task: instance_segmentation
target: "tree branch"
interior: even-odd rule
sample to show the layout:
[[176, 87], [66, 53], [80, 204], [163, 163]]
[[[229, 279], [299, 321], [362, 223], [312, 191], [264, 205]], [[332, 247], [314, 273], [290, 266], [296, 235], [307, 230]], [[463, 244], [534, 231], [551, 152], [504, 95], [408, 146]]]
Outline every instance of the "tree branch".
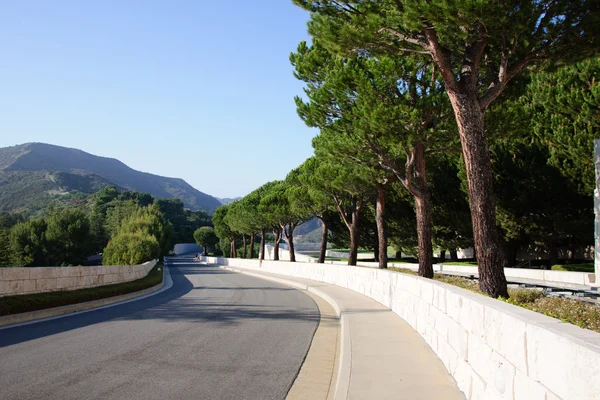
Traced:
[[450, 54], [448, 50], [440, 45], [435, 28], [426, 28], [425, 32], [433, 58], [440, 70], [440, 72], [448, 89], [454, 91], [458, 91], [457, 81], [451, 66]]

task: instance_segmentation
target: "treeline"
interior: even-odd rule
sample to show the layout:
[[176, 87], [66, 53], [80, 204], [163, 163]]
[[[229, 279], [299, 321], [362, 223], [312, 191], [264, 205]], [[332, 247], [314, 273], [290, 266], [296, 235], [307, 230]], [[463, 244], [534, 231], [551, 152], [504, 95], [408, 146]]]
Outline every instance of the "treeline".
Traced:
[[166, 255], [176, 242], [190, 242], [194, 240], [193, 233], [198, 227], [211, 225], [210, 217], [204, 211], [191, 211], [183, 208], [183, 203], [178, 199], [154, 199], [150, 194], [118, 190], [113, 186], [107, 186], [73, 208], [48, 209], [43, 216], [29, 219], [19, 214], [0, 214], [0, 266], [41, 266], [86, 265], [89, 256], [102, 252], [102, 262], [106, 265], [133, 265]]
[[217, 210], [213, 220], [218, 236], [230, 244], [229, 255], [236, 257], [236, 241], [261, 232], [263, 247], [267, 230], [273, 230], [276, 244], [285, 234], [293, 254], [293, 227], [313, 215], [323, 220], [323, 243], [329, 226], [344, 225], [350, 248], [349, 264], [355, 264], [358, 246], [368, 247], [376, 240], [380, 267], [385, 267], [388, 241], [401, 249], [416, 246], [420, 276], [433, 277], [433, 246], [450, 251], [471, 245], [476, 249], [481, 290], [493, 297], [508, 296], [503, 267], [515, 264], [517, 251], [545, 249], [555, 263], [560, 246], [567, 246], [571, 253], [593, 243], [593, 139], [597, 135], [600, 97], [597, 24], [600, 14], [596, 2], [540, 1], [521, 2], [518, 7], [508, 2], [456, 2], [435, 6], [425, 2], [293, 1], [311, 13], [309, 28], [313, 44], [302, 43], [290, 58], [297, 78], [305, 83], [305, 96], [296, 98], [298, 113], [307, 124], [321, 131], [312, 142], [316, 154], [281, 182], [268, 183], [238, 202]]

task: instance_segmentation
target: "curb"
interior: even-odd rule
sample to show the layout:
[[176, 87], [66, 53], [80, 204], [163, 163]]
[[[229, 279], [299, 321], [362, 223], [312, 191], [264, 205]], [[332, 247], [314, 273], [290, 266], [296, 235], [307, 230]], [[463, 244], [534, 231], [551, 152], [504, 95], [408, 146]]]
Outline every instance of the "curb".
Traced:
[[125, 302], [132, 301], [154, 294], [165, 287], [165, 283], [170, 274], [167, 267], [163, 265], [163, 279], [161, 283], [152, 287], [138, 291], [116, 296], [63, 306], [10, 315], [0, 317], [0, 329], [10, 328], [17, 325], [39, 322], [49, 319], [53, 319], [82, 312], [91, 311]]
[[336, 301], [320, 290], [316, 288], [282, 278], [274, 277], [249, 270], [220, 265], [217, 264], [220, 268], [234, 272], [244, 274], [290, 286], [310, 292], [321, 298], [331, 305], [340, 322], [340, 333], [339, 360], [335, 374], [335, 390], [334, 399], [347, 399], [349, 391], [351, 371], [352, 354], [351, 353], [352, 344], [349, 326], [348, 318], [345, 317]]

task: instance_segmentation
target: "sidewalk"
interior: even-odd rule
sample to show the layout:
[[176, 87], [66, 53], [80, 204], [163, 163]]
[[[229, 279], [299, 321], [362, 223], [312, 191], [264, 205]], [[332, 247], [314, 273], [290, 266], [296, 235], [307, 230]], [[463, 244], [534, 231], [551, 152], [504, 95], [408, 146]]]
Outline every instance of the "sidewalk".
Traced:
[[400, 399], [421, 400], [440, 399], [449, 400], [465, 398], [442, 363], [421, 337], [408, 324], [386, 307], [367, 297], [347, 289], [315, 281], [263, 272], [232, 266], [224, 268], [261, 277], [301, 288], [316, 294], [332, 304], [341, 318], [341, 343], [335, 399]]

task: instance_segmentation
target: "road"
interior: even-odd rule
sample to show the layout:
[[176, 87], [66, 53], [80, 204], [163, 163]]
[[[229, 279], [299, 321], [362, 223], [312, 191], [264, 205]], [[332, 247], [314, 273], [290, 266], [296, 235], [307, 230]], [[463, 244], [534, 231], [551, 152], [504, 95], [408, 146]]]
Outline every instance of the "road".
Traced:
[[170, 268], [173, 284], [172, 288], [149, 298], [117, 306], [35, 324], [0, 330], [0, 399], [279, 399], [284, 399], [298, 372], [309, 347], [319, 319], [319, 311], [312, 299], [300, 291], [275, 283], [209, 266], [180, 261]]

